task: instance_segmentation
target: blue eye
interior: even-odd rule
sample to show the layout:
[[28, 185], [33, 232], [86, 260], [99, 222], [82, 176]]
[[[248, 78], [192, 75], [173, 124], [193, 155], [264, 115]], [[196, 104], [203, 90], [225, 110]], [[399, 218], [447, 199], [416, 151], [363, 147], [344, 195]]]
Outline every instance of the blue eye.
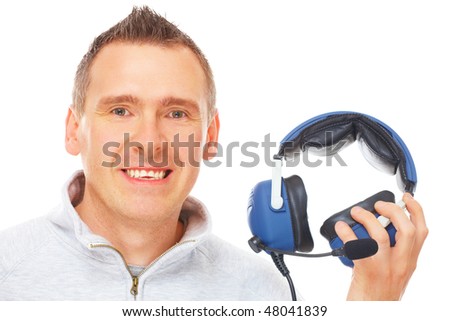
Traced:
[[186, 116], [186, 113], [182, 111], [174, 111], [170, 113], [170, 116], [173, 118], [182, 118]]
[[124, 108], [116, 108], [112, 110], [112, 112], [114, 115], [121, 116], [125, 116], [127, 114], [127, 110]]

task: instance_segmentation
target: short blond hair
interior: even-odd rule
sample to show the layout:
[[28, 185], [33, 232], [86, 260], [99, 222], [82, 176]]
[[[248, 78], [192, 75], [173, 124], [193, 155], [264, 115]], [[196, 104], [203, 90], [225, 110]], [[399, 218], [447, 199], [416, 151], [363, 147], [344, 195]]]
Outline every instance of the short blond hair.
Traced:
[[216, 99], [216, 90], [212, 71], [208, 61], [202, 52], [190, 37], [169, 21], [146, 6], [141, 7], [134, 7], [131, 13], [124, 19], [112, 27], [95, 38], [91, 45], [79, 64], [76, 72], [72, 96], [72, 103], [75, 113], [79, 116], [83, 115], [87, 89], [90, 81], [90, 69], [95, 57], [102, 48], [108, 44], [115, 42], [146, 43], [165, 47], [182, 46], [189, 48], [197, 57], [205, 75], [206, 81], [206, 89], [208, 108], [208, 120], [212, 119], [216, 111], [215, 107]]

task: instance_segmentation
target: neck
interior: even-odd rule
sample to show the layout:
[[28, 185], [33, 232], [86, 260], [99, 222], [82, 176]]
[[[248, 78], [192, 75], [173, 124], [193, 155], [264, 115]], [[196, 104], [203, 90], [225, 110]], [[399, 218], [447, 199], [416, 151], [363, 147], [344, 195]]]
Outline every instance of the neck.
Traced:
[[[143, 219], [134, 218], [112, 211], [98, 202], [91, 202], [92, 198], [85, 194], [83, 201], [76, 208], [81, 219], [88, 225], [92, 232], [105, 238], [122, 254], [129, 265], [144, 266], [148, 265], [173, 246], [182, 238], [185, 229], [184, 223], [179, 220], [179, 215], [182, 208], [170, 215], [153, 215], [156, 213], [151, 213]], [[152, 217], [165, 217], [165, 219], [152, 219]]]

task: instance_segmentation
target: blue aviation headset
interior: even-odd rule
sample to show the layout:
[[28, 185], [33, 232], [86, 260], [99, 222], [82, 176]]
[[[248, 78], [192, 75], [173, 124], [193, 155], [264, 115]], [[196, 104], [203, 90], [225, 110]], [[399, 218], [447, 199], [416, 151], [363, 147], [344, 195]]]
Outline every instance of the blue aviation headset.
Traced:
[[[394, 194], [389, 191], [382, 191], [348, 208], [333, 215], [324, 222], [320, 230], [321, 234], [328, 240], [333, 251], [323, 255], [304, 255], [298, 254], [312, 251], [314, 244], [308, 222], [306, 189], [301, 178], [296, 175], [286, 178], [282, 177], [281, 169], [283, 159], [290, 159], [300, 152], [305, 152], [311, 147], [325, 149], [329, 152], [336, 153], [346, 146], [356, 141], [360, 143], [362, 153], [369, 163], [379, 170], [396, 176], [398, 185], [402, 192], [414, 193], [417, 182], [416, 171], [412, 157], [406, 145], [397, 133], [383, 122], [371, 116], [355, 112], [331, 112], [314, 117], [304, 122], [291, 131], [281, 142], [279, 150], [273, 159], [275, 163], [271, 180], [259, 182], [252, 190], [248, 206], [248, 221], [253, 237], [248, 241], [255, 253], [263, 250], [272, 256], [277, 253], [311, 257], [330, 255], [340, 256], [340, 260], [346, 265], [352, 267], [354, 259], [359, 258], [359, 252], [364, 252], [360, 257], [370, 256], [363, 254], [367, 251], [360, 246], [353, 249], [354, 255], [346, 255], [342, 251], [344, 244], [335, 231], [334, 226], [337, 221], [344, 221], [349, 224], [359, 239], [370, 239], [369, 235], [365, 228], [350, 217], [350, 209], [357, 204], [378, 216], [374, 209], [375, 202], [379, 200], [395, 202]], [[391, 246], [395, 245], [396, 228], [386, 219], [378, 217], [390, 236]], [[369, 255], [375, 254], [378, 248], [375, 242], [376, 249]], [[366, 242], [367, 246], [373, 247], [373, 243]], [[279, 263], [275, 262], [280, 269]]]

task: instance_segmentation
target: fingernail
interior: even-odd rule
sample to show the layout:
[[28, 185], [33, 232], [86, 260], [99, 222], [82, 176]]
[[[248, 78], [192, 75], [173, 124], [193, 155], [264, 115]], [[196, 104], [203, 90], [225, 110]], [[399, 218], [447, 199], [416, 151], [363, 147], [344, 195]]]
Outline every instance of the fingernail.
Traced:
[[338, 221], [336, 222], [334, 227], [339, 229], [339, 228], [343, 226], [343, 224], [346, 224], [342, 221]]
[[414, 197], [409, 193], [405, 193], [405, 198], [407, 199], [411, 199]]
[[334, 225], [335, 231], [341, 231], [347, 227], [348, 227], [348, 224], [342, 221], [339, 221]]
[[376, 203], [376, 207], [380, 208], [385, 207], [388, 203], [389, 202], [381, 201], [377, 201]]
[[356, 214], [362, 211], [363, 209], [362, 207], [358, 206], [354, 206], [351, 210], [351, 214]]

